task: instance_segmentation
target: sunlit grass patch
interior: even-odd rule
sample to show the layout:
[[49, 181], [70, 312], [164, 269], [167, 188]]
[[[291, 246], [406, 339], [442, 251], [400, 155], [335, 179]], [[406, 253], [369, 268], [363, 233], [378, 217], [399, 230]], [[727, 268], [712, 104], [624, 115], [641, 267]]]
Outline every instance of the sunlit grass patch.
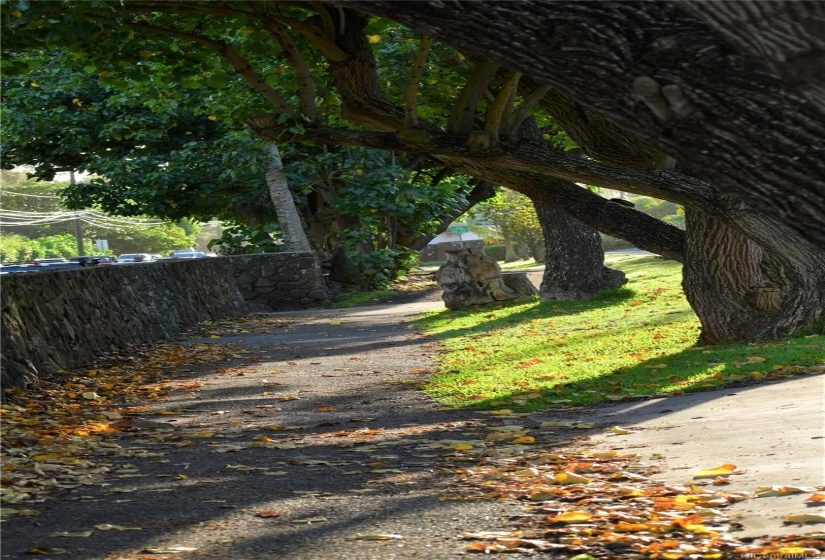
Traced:
[[440, 371], [422, 387], [432, 396], [450, 406], [486, 408], [500, 406], [528, 411], [561, 404], [578, 405], [706, 389], [767, 378], [811, 372], [825, 352], [825, 336], [813, 336], [772, 343], [709, 347], [694, 347], [700, 324], [685, 299], [680, 286], [681, 265], [649, 256], [621, 256], [610, 259], [609, 264], [625, 271], [630, 281], [625, 287], [603, 293], [588, 301], [514, 304], [496, 304], [464, 310], [434, 312], [417, 321], [418, 326], [441, 341], [446, 351], [440, 358]]

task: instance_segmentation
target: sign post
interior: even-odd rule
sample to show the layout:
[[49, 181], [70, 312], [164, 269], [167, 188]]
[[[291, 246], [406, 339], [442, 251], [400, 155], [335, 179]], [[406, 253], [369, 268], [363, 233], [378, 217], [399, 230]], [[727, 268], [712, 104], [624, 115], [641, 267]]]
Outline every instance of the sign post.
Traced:
[[463, 233], [469, 233], [469, 226], [465, 225], [453, 225], [448, 227], [448, 231], [459, 235], [459, 240], [460, 246], [463, 250], [464, 246], [462, 236]]

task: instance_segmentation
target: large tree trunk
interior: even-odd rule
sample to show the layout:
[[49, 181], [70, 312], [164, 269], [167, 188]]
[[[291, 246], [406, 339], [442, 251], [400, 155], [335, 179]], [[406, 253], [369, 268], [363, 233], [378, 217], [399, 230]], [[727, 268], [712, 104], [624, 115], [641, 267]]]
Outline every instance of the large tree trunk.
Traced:
[[605, 289], [617, 288], [627, 282], [624, 273], [604, 266], [604, 255], [599, 234], [564, 213], [536, 204], [535, 208], [544, 234], [546, 251], [545, 260], [545, 269], [540, 290], [541, 301], [569, 300], [586, 299]]
[[825, 318], [825, 251], [811, 247], [809, 251], [799, 252], [800, 241], [792, 236], [785, 239], [775, 238], [772, 252], [707, 214], [687, 209], [686, 213], [688, 233], [683, 276], [683, 287], [687, 298], [700, 320], [702, 328], [699, 344], [710, 344], [754, 341], [779, 338], [816, 324]]
[[520, 71], [542, 83], [550, 84], [703, 176], [728, 193], [740, 196], [767, 215], [773, 215], [810, 241], [825, 244], [825, 125], [825, 99], [816, 93], [822, 90], [823, 49], [821, 35], [825, 2], [651, 2], [522, 0], [518, 2], [476, 2], [357, 0], [350, 5], [395, 20], [460, 49]]

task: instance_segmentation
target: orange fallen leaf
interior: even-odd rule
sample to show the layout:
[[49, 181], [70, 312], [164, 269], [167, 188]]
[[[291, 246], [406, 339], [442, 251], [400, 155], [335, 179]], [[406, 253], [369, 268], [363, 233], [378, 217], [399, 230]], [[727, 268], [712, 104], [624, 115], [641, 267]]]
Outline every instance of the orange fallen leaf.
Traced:
[[256, 517], [268, 518], [277, 517], [281, 515], [279, 511], [275, 510], [260, 510], [255, 513]]

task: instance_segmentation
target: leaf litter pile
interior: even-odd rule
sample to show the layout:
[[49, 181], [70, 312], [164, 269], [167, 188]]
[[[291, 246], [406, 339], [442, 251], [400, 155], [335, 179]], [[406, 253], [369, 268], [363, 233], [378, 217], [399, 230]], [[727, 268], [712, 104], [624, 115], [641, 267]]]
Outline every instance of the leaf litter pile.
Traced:
[[[498, 410], [484, 413], [481, 421], [441, 425], [441, 432], [428, 439], [404, 440], [416, 427], [394, 430], [361, 428], [304, 436], [300, 427], [266, 425], [267, 434], [250, 437], [248, 441], [216, 442], [209, 444], [211, 452], [228, 453], [244, 448], [298, 449], [312, 439], [325, 439], [324, 444], [364, 453], [365, 460], [346, 471], [350, 462], [293, 460], [286, 463], [331, 463], [343, 476], [364, 472], [382, 479], [371, 483], [402, 484], [415, 473], [403, 464], [388, 464], [385, 458], [394, 446], [409, 447], [446, 479], [440, 499], [445, 502], [493, 500], [513, 505], [504, 530], [486, 531], [475, 528], [457, 536], [466, 552], [531, 554], [581, 560], [600, 558], [727, 558], [748, 555], [796, 555], [815, 558], [825, 551], [825, 535], [813, 533], [756, 539], [737, 539], [735, 522], [726, 516], [726, 507], [739, 501], [797, 494], [808, 506], [825, 503], [824, 488], [783, 486], [761, 487], [747, 493], [725, 492], [725, 483], [738, 472], [733, 464], [698, 470], [684, 486], [656, 482], [657, 459], [586, 448], [589, 437], [576, 435], [599, 426], [574, 420], [535, 421], [530, 414]], [[141, 347], [128, 355], [111, 355], [88, 369], [60, 372], [25, 391], [6, 391], [6, 401], [0, 408], [2, 423], [2, 517], [35, 516], [58, 491], [96, 485], [108, 480], [138, 475], [135, 466], [116, 462], [160, 457], [164, 455], [139, 440], [191, 446], [194, 440], [220, 440], [220, 435], [192, 425], [186, 433], [167, 434], [153, 427], [149, 416], [180, 413], [147, 405], [162, 403], [173, 393], [195, 391], [200, 387], [195, 370], [242, 360], [255, 362], [236, 345], [219, 343], [169, 343]], [[264, 332], [285, 326], [284, 319], [255, 317], [201, 327], [188, 335], [217, 339], [235, 333]], [[89, 537], [96, 531], [141, 529], [102, 523], [83, 531], [56, 533], [52, 537]], [[285, 472], [229, 462], [225, 468], [257, 475], [282, 476]], [[403, 534], [354, 534], [353, 540], [384, 542], [404, 539]], [[825, 522], [822, 515], [801, 514], [785, 520], [794, 527]], [[149, 554], [178, 554], [196, 550], [187, 546], [144, 549]], [[33, 554], [60, 554], [66, 550], [35, 546], [25, 552]], [[279, 519], [279, 510], [257, 510], [256, 517]], [[324, 523], [324, 517], [290, 519], [288, 523]], [[218, 367], [219, 372], [243, 376], [244, 369]], [[619, 437], [628, 430], [613, 426], [610, 431]], [[333, 407], [317, 407], [321, 414]]]

